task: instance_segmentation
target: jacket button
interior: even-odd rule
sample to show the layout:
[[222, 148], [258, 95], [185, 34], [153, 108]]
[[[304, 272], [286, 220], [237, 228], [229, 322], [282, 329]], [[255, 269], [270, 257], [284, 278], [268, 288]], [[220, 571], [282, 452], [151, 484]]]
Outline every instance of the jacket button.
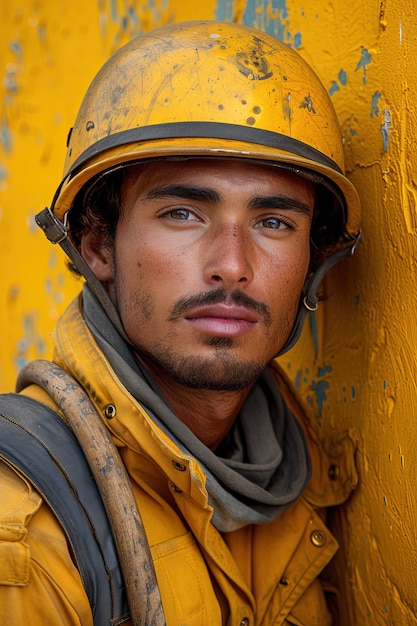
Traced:
[[183, 464], [175, 460], [172, 460], [172, 463], [175, 469], [182, 472], [186, 470], [186, 466]]
[[249, 626], [249, 618], [246, 617], [242, 619], [240, 623], [240, 626]]
[[319, 530], [316, 530], [311, 533], [310, 538], [310, 539], [314, 546], [319, 547], [323, 547], [327, 541], [326, 536], [323, 532]]
[[105, 413], [105, 417], [108, 419], [113, 419], [116, 415], [116, 408], [114, 405], [110, 404], [107, 406], [106, 407], [104, 413]]
[[337, 480], [338, 477], [340, 472], [339, 467], [336, 465], [330, 465], [328, 473], [330, 480]]

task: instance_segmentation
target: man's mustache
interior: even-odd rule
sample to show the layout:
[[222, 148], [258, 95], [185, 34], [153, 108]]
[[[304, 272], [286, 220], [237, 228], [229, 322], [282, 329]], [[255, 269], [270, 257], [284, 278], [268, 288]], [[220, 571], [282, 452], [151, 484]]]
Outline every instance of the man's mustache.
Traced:
[[268, 306], [251, 298], [240, 290], [236, 290], [229, 292], [222, 288], [215, 290], [181, 298], [175, 303], [170, 312], [169, 321], [174, 321], [193, 309], [204, 306], [222, 303], [229, 304], [234, 304], [248, 309], [257, 313], [263, 318], [265, 325], [269, 326], [273, 320]]

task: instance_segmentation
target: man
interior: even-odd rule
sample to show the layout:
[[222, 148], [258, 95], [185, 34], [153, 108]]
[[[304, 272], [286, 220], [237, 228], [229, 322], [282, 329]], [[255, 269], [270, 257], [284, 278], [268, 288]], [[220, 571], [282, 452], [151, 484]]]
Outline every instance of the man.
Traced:
[[[322, 508], [345, 501], [355, 483], [352, 447], [346, 439], [333, 451], [318, 433], [274, 359], [297, 341], [305, 313], [317, 306], [316, 288], [327, 268], [352, 252], [358, 238], [360, 201], [343, 172], [342, 146], [334, 112], [322, 83], [296, 53], [265, 33], [229, 23], [193, 22], [165, 27], [131, 41], [111, 58], [90, 86], [69, 139], [65, 174], [50, 209], [38, 214], [38, 222], [53, 241], [61, 243], [71, 258], [73, 270], [88, 278], [81, 297], [72, 303], [56, 327], [54, 361], [84, 387], [119, 450], [144, 523], [167, 625], [326, 625], [332, 622], [318, 577], [338, 547], [323, 521]], [[64, 519], [31, 476], [4, 453], [0, 483], [7, 505], [2, 513], [3, 549], [0, 555], [1, 624], [92, 624], [101, 603], [90, 599]], [[58, 406], [38, 384], [24, 387], [22, 394], [64, 413], [72, 386]], [[129, 623], [129, 616], [111, 615], [114, 623]], [[58, 440], [58, 458], [65, 448]]]

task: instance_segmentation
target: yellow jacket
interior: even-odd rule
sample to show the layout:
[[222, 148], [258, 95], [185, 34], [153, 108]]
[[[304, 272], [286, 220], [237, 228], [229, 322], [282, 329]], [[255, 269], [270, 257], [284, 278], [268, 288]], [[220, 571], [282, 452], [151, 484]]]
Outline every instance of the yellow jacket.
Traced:
[[[264, 525], [248, 526], [233, 532], [220, 534], [210, 522], [212, 510], [208, 502], [204, 473], [196, 461], [183, 453], [152, 420], [121, 384], [95, 342], [82, 317], [80, 300], [72, 303], [58, 323], [55, 333], [54, 361], [73, 375], [84, 386], [111, 433], [127, 469], [140, 509], [151, 548], [168, 626], [278, 626], [282, 624], [301, 626], [328, 626], [331, 621], [318, 576], [337, 550], [337, 543], [323, 522], [322, 513], [325, 508], [343, 502], [356, 484], [352, 444], [347, 436], [335, 444], [322, 442], [313, 419], [309, 419], [283, 373], [274, 365], [276, 378], [288, 406], [305, 428], [314, 472], [302, 498], [275, 521]], [[0, 626], [93, 625], [88, 600], [70, 554], [64, 532], [48, 507], [25, 479], [4, 463], [0, 462]], [[52, 401], [41, 388], [30, 386], [23, 393], [52, 406]], [[105, 409], [110, 403], [116, 407], [116, 417], [105, 420]]]

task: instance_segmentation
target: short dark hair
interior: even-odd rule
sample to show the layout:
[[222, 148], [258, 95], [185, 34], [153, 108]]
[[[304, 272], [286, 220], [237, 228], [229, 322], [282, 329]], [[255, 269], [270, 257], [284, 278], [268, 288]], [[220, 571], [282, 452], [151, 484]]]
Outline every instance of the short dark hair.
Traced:
[[[72, 207], [68, 215], [69, 234], [75, 246], [80, 249], [82, 237], [88, 232], [93, 232], [102, 243], [110, 248], [114, 245], [116, 230], [122, 209], [122, 201], [121, 192], [123, 183], [132, 166], [126, 166], [99, 176], [89, 183], [87, 190], [83, 188], [76, 196]], [[344, 213], [335, 195], [324, 184], [317, 184], [311, 229], [310, 242], [310, 272], [314, 272], [329, 255], [336, 250], [344, 231]], [[68, 262], [69, 268], [76, 274], [80, 274], [72, 262]]]

